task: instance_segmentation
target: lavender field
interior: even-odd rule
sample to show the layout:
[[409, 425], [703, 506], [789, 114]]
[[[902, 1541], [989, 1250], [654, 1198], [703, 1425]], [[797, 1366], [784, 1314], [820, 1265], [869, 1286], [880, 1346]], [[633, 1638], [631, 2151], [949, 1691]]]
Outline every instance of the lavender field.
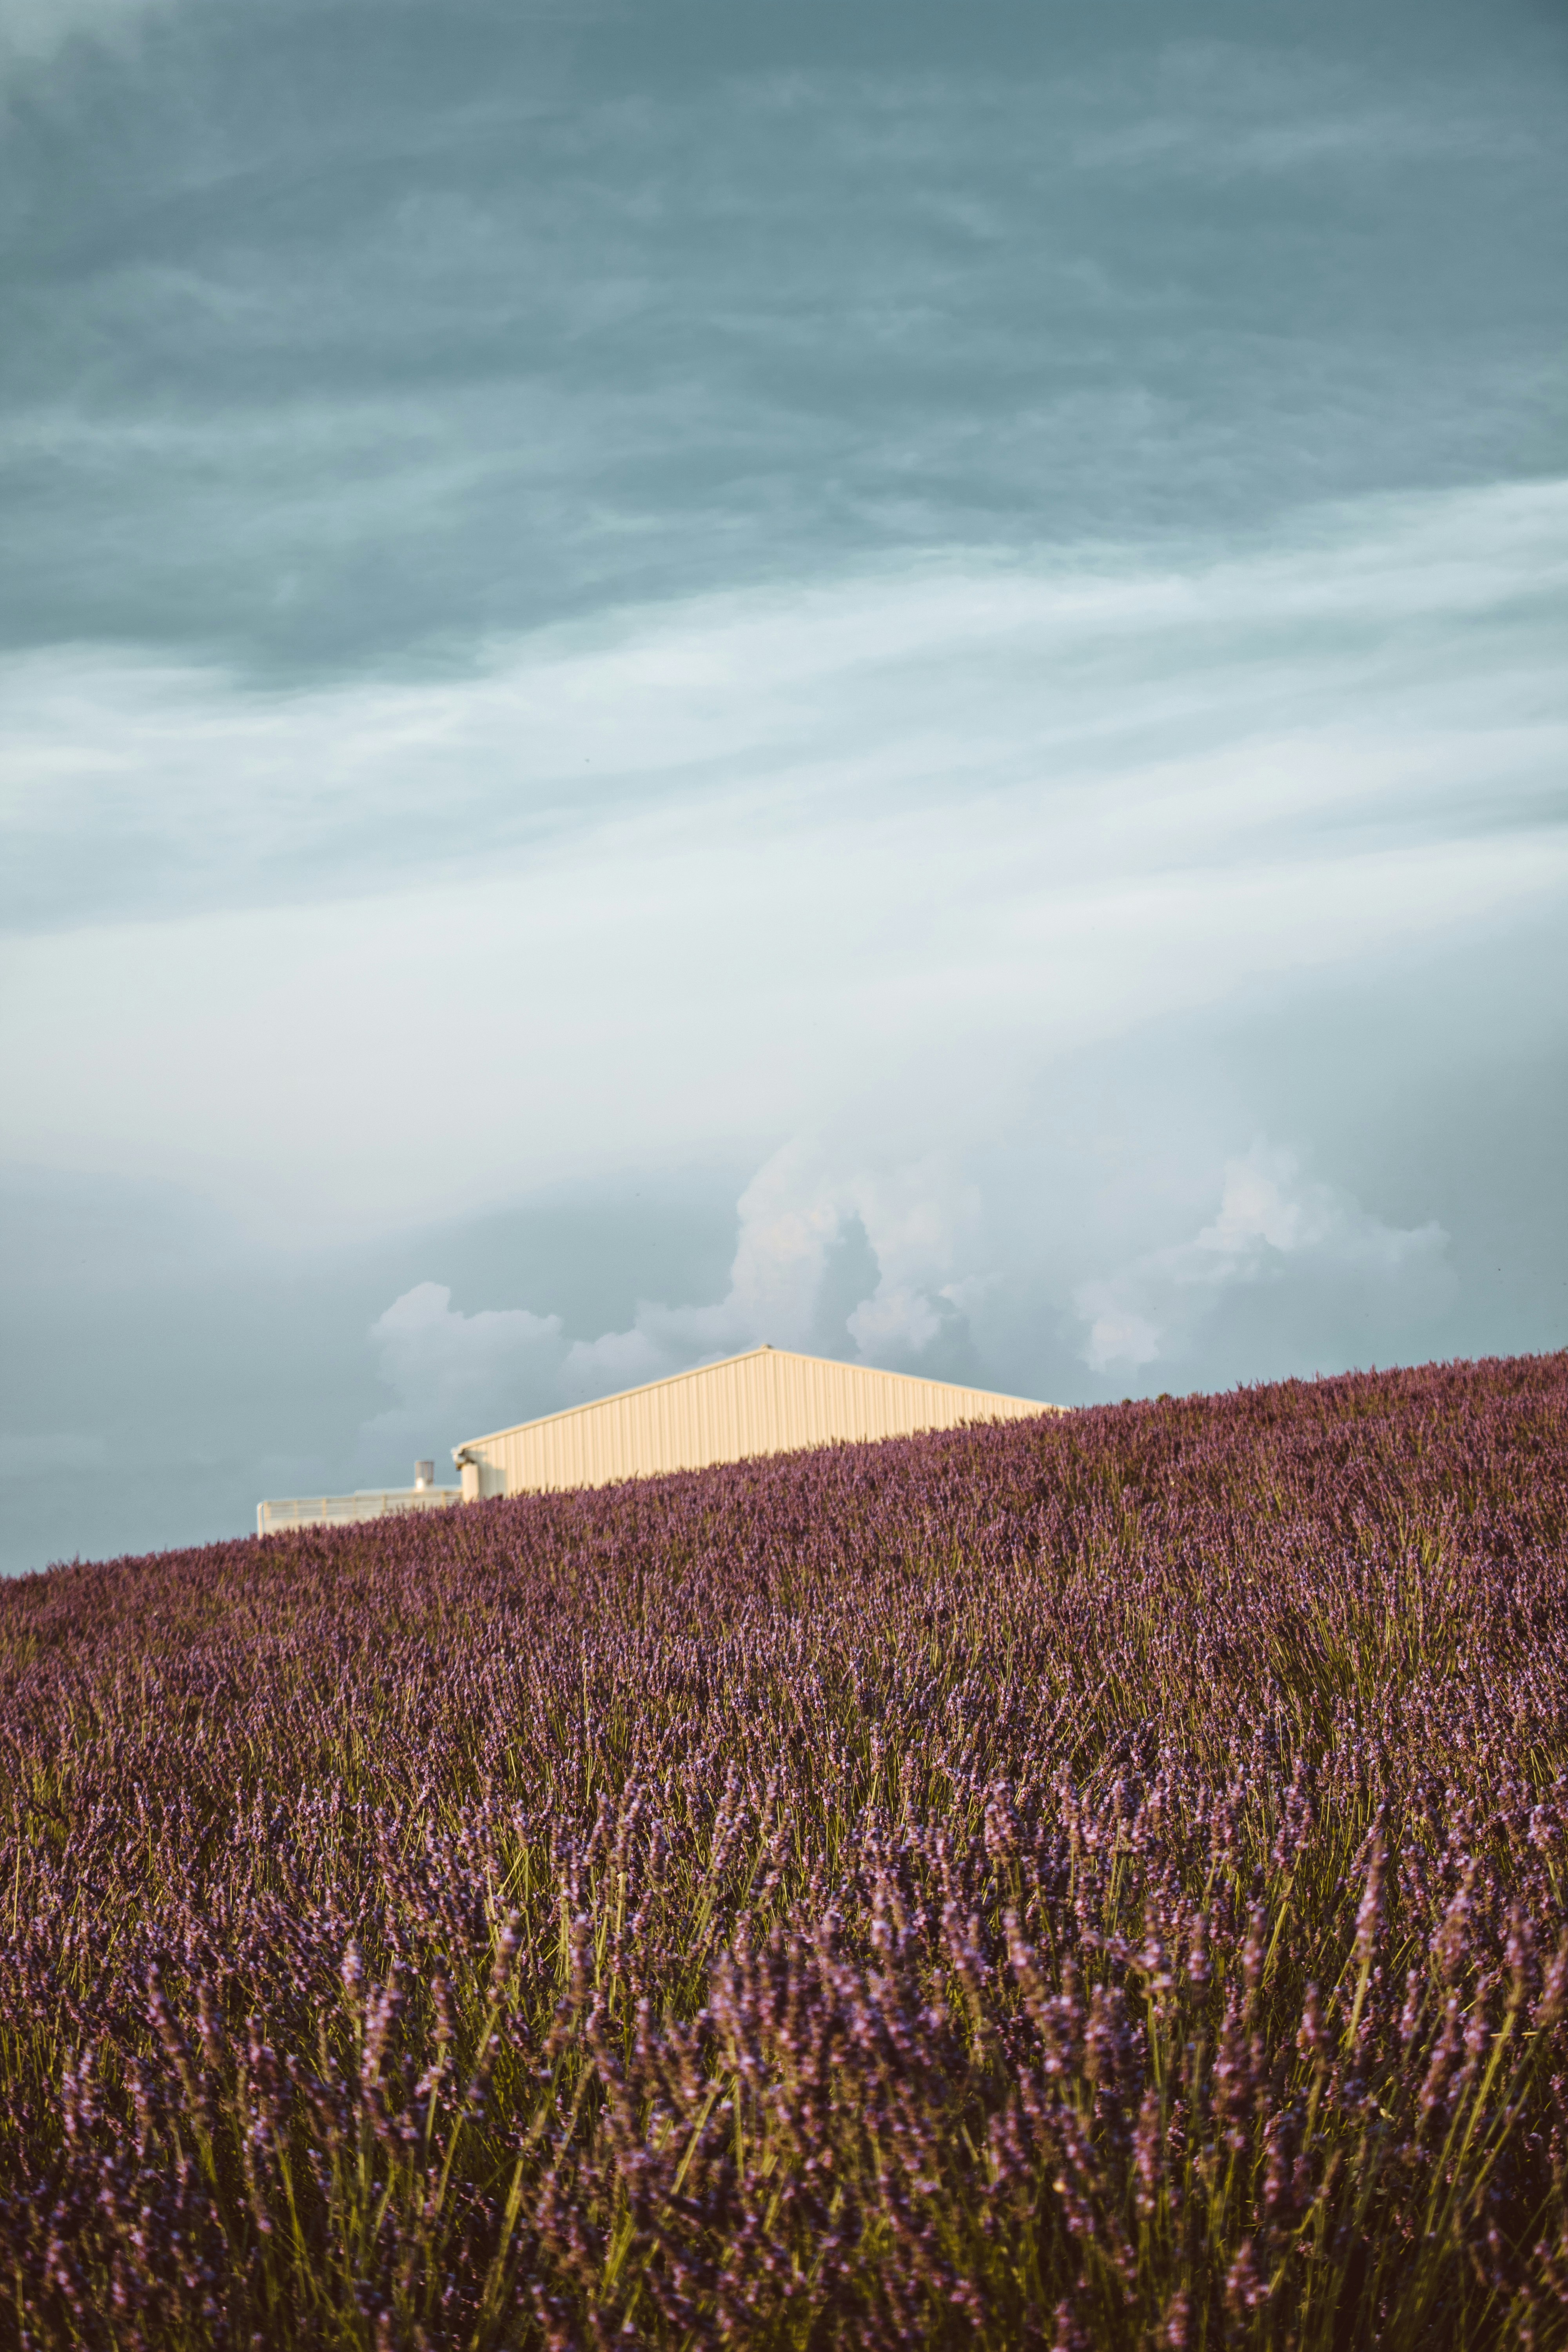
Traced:
[[0, 1591], [5, 1848], [0, 1862], [0, 2342], [49, 2347], [1104, 2346], [1448, 2347], [1568, 2342], [1568, 1355], [1147, 1403], [346, 1529], [54, 1571]]

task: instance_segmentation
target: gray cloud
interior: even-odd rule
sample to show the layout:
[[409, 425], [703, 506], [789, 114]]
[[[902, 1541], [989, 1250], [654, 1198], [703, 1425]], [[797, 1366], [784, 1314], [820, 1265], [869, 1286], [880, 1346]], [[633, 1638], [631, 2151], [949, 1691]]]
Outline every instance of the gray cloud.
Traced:
[[[8, 68], [37, 68], [53, 61], [58, 53], [84, 41], [106, 45], [124, 61], [128, 48], [149, 13], [174, 5], [174, 0], [0, 0], [0, 76]], [[4, 84], [0, 81], [0, 100], [4, 95]]]
[[[1269, 983], [1310, 992], [1406, 957], [1559, 923], [1567, 880], [1559, 486], [1392, 501], [1314, 518], [1300, 540], [1197, 565], [955, 563], [673, 607], [522, 648], [479, 679], [238, 701], [200, 679], [110, 676], [89, 749], [82, 671], [35, 666], [12, 770], [18, 838], [33, 824], [39, 929], [7, 947], [0, 1048], [15, 1148], [30, 1157], [200, 1181], [275, 1233], [385, 1230], [570, 1177], [715, 1160], [760, 1165], [788, 1137], [828, 1136], [850, 1173], [877, 1135], [877, 1164], [921, 1161], [940, 1142], [933, 1101], [981, 1133], [1004, 1126], [1040, 1069], [1179, 1010], [1215, 1014]], [[81, 919], [104, 889], [124, 894], [111, 921]], [[98, 826], [105, 862], [73, 849]]]
[[[1393, 16], [1420, 39], [1352, 37], [1331, 15], [1280, 41], [1252, 14], [1213, 10], [1206, 41], [1143, 11], [1090, 37], [1070, 9], [972, 11], [962, 38], [910, 11], [860, 42], [806, 8], [744, 31], [734, 10], [677, 7], [652, 26], [496, 7], [185, 7], [153, 16], [132, 55], [86, 54], [51, 100], [23, 110], [0, 157], [15, 220], [5, 289], [14, 331], [0, 360], [0, 459], [13, 547], [0, 626], [9, 642], [120, 641], [210, 653], [271, 677], [468, 659], [474, 639], [618, 604], [771, 580], [938, 543], [1032, 543], [1263, 522], [1310, 499], [1549, 469], [1559, 453], [1562, 48], [1525, 16], [1468, 47], [1434, 10]], [[1211, 185], [1224, 160], [1279, 184], [1261, 205]]]
[[1111, 855], [1152, 868], [1193, 852], [1240, 860], [1273, 843], [1413, 842], [1561, 822], [1568, 706], [1556, 652], [1568, 622], [1567, 485], [1545, 482], [1310, 510], [1260, 545], [952, 551], [876, 571], [626, 610], [491, 646], [463, 677], [265, 692], [216, 671], [65, 647], [1, 660], [8, 780], [0, 806], [10, 928], [57, 928], [96, 917], [330, 899], [503, 869], [627, 816], [754, 822], [770, 804], [812, 824], [976, 793], [1011, 798], [1024, 824], [1048, 808], [1057, 842], [1107, 824], [1098, 793], [1139, 809]]

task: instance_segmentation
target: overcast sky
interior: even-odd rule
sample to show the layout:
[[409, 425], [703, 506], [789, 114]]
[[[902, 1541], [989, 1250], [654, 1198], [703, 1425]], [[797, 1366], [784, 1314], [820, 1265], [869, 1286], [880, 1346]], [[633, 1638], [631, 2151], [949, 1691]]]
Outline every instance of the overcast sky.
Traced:
[[1568, 1342], [1568, 25], [1555, 0], [924, 6], [919, 1], [0, 0], [0, 1091], [1, 1568], [243, 1532], [259, 1496], [408, 1481], [415, 1454], [764, 1339], [1067, 1402]]

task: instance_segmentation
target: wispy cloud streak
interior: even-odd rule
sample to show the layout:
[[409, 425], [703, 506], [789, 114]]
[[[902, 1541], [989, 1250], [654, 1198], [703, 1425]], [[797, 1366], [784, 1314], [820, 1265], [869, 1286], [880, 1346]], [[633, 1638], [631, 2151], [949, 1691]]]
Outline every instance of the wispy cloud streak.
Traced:
[[[228, 905], [317, 901], [486, 873], [617, 820], [808, 825], [977, 798], [1031, 821], [1042, 812], [1101, 870], [1159, 869], [1226, 840], [1236, 859], [1346, 830], [1410, 841], [1560, 819], [1568, 705], [1556, 651], [1568, 619], [1568, 485], [1554, 484], [1371, 504], [1301, 520], [1294, 542], [1243, 555], [1087, 548], [1023, 562], [950, 554], [858, 577], [643, 610], [496, 646], [460, 680], [263, 694], [214, 674], [68, 649], [14, 658], [5, 667], [6, 918], [23, 929]], [[1501, 664], [1489, 631], [1506, 614], [1510, 636]]]

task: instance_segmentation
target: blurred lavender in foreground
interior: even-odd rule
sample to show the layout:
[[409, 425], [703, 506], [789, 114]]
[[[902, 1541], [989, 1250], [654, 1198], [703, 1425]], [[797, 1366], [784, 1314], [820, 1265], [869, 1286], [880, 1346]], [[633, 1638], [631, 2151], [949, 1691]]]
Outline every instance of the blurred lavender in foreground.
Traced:
[[729, 1467], [637, 1486], [55, 1572], [0, 1591], [5, 1841], [0, 1873], [0, 2342], [100, 2347], [963, 2346], [1484, 2346], [1568, 2342], [1568, 1356], [1243, 1391]]

